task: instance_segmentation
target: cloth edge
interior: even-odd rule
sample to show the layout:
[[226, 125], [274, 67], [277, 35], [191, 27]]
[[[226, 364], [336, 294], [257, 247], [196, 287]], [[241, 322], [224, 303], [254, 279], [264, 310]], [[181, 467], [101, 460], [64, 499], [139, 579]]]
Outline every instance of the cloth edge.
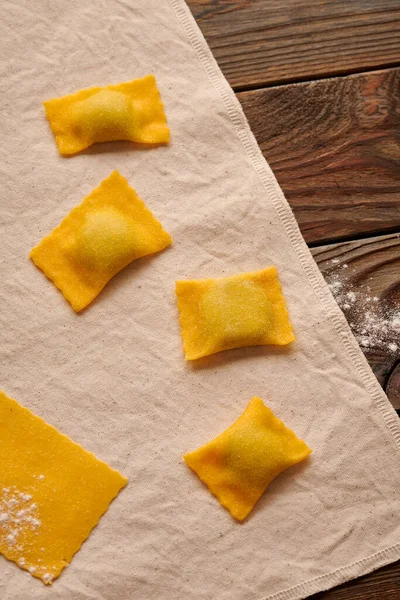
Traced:
[[[210, 49], [185, 0], [169, 0], [188, 38], [212, 84], [219, 94], [245, 152], [260, 180], [264, 189], [269, 193], [276, 211], [281, 220], [288, 238], [298, 257], [304, 272], [315, 294], [326, 310], [327, 316], [331, 321], [337, 334], [359, 377], [361, 383], [377, 407], [382, 418], [393, 438], [395, 445], [400, 454], [400, 423], [399, 418], [379, 384], [365, 357], [361, 352], [345, 318], [333, 297], [324, 279], [305, 242], [293, 213], [269, 165], [265, 159], [251, 130], [238, 99], [221, 71]], [[294, 586], [265, 597], [261, 600], [301, 600], [312, 594], [328, 589], [371, 572], [400, 558], [400, 542], [363, 559]]]

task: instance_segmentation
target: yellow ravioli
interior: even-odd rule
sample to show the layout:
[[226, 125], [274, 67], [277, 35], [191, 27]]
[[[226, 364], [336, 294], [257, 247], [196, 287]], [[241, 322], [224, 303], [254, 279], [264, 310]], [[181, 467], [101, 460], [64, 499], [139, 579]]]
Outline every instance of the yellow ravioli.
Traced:
[[260, 398], [254, 397], [238, 420], [220, 435], [197, 450], [185, 455], [184, 460], [235, 519], [242, 520], [248, 515], [271, 481], [285, 469], [305, 459], [311, 452], [310, 448], [289, 429], [265, 406]]
[[194, 360], [221, 351], [244, 346], [263, 345], [285, 345], [295, 340], [278, 277], [278, 272], [274, 266], [254, 272], [245, 273], [223, 278], [186, 281], [176, 281], [176, 290], [185, 356], [187, 360]]
[[59, 98], [55, 98], [44, 102], [47, 117], [61, 155], [69, 155], [81, 151], [96, 143], [123, 140], [146, 144], [165, 144], [169, 142], [170, 134], [163, 106], [154, 75], [149, 75], [144, 78], [118, 84], [81, 90], [76, 93]]
[[131, 262], [141, 257], [163, 250], [172, 243], [169, 235], [124, 178], [115, 170], [109, 177], [102, 181], [99, 187], [94, 190], [46, 237], [31, 251], [30, 258], [61, 291], [66, 299], [70, 302], [74, 310], [78, 312], [92, 302], [111, 278]]
[[69, 563], [119, 492], [127, 483], [127, 479], [39, 418], [0, 391], [0, 553], [47, 584], [51, 584]]

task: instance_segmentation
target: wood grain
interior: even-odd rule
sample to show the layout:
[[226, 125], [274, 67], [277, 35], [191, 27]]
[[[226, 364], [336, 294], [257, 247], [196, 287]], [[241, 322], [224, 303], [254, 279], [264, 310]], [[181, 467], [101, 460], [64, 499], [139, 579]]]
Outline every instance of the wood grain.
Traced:
[[398, 0], [309, 0], [188, 0], [189, 5], [227, 79], [236, 90], [253, 88], [290, 81], [297, 81], [392, 66], [400, 63], [400, 5]]
[[[314, 248], [312, 252], [316, 261], [328, 283], [339, 281], [343, 284], [343, 291], [350, 290], [356, 294], [356, 302], [344, 309], [344, 313], [353, 331], [357, 334], [362, 330], [363, 318], [363, 312], [367, 298], [375, 298], [379, 300], [373, 303], [375, 313], [383, 318], [394, 311], [400, 315], [400, 235], [395, 235], [384, 236]], [[400, 393], [400, 379], [397, 375], [400, 364], [400, 331], [392, 331], [388, 335], [386, 342], [361, 348], [381, 385], [383, 386], [394, 406], [399, 409], [398, 400]], [[398, 350], [394, 352], [389, 349], [389, 342], [398, 344]]]
[[240, 93], [238, 97], [265, 157], [271, 166], [292, 207], [307, 243], [316, 243], [400, 230], [400, 69], [389, 69], [383, 71]]

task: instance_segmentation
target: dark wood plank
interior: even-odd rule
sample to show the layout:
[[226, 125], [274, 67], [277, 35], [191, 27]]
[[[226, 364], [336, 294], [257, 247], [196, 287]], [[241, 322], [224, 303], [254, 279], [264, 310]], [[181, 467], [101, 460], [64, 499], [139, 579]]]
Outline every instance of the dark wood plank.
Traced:
[[[363, 318], [364, 306], [369, 304], [367, 298], [375, 297], [379, 299], [373, 310], [378, 314], [384, 313], [391, 314], [397, 311], [400, 316], [400, 236], [390, 235], [350, 242], [346, 242], [312, 249], [313, 254], [325, 278], [331, 285], [340, 282], [344, 283], [342, 289], [336, 289], [334, 296], [345, 295], [348, 290], [356, 294], [356, 299], [344, 312], [354, 332], [359, 335]], [[400, 561], [326, 592], [311, 596], [312, 600], [400, 600]], [[362, 348], [370, 364], [392, 403], [396, 408], [400, 408], [400, 331], [389, 330], [383, 343]], [[398, 351], [390, 351], [388, 347], [390, 343], [398, 343]]]
[[189, 5], [221, 68], [234, 89], [249, 89], [289, 81], [296, 81], [381, 68], [400, 63], [400, 4], [398, 0], [309, 0], [188, 0]]
[[271, 166], [293, 209], [306, 241], [316, 243], [400, 230], [400, 69], [390, 69], [382, 71], [240, 93], [238, 97], [265, 157]]
[[[400, 366], [400, 328], [397, 319], [400, 319], [400, 235], [390, 235], [349, 242], [345, 242], [311, 249], [315, 259], [346, 317], [355, 336], [362, 343], [368, 339], [368, 345], [360, 345], [378, 380], [387, 392], [392, 403], [398, 408], [398, 399], [400, 392], [400, 379], [393, 375], [396, 366]], [[371, 316], [366, 318], [367, 310]]]

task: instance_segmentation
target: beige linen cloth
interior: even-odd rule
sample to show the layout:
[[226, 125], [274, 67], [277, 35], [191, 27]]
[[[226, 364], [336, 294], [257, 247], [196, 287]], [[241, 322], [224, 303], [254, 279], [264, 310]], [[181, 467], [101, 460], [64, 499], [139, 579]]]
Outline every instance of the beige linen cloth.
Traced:
[[[3, 600], [282, 600], [302, 598], [368, 572], [400, 557], [399, 491], [400, 487], [399, 420], [377, 383], [308, 250], [274, 176], [261, 155], [240, 108], [182, 0], [4, 0], [0, 27], [1, 107], [0, 177], [1, 181], [0, 342], [1, 389], [128, 477], [130, 481], [59, 579], [49, 588], [1, 557], [0, 562], [0, 595]], [[92, 306], [77, 316], [51, 282], [27, 259], [30, 249], [115, 168], [125, 176], [172, 236], [175, 244], [160, 255], [137, 261], [113, 279]], [[215, 277], [261, 268], [276, 264], [298, 341], [290, 349], [248, 348], [222, 353], [194, 364], [184, 362], [174, 290], [175, 279]], [[244, 524], [236, 523], [185, 465], [181, 455], [210, 440], [231, 424], [256, 394], [314, 450], [310, 459], [277, 477]], [[128, 143], [102, 144], [72, 158], [60, 157], [40, 102], [87, 87], [125, 81], [151, 72], [156, 75], [172, 132], [171, 146], [148, 150], [135, 149]]]

